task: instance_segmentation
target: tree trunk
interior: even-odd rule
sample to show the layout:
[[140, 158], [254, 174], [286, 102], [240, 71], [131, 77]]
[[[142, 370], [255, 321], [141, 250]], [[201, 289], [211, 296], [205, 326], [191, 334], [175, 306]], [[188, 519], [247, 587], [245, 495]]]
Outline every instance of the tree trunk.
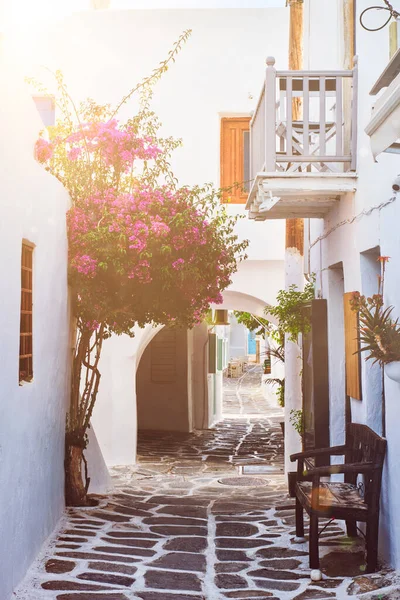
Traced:
[[65, 461], [65, 497], [67, 506], [87, 506], [87, 486], [84, 484], [82, 474], [82, 464], [84, 460], [83, 453], [84, 450], [82, 446], [72, 445], [66, 444]]

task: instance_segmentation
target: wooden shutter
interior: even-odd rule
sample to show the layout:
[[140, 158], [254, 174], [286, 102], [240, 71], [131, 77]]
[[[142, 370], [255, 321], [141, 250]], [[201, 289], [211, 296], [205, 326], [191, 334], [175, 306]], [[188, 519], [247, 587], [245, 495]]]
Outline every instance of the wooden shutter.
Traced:
[[176, 330], [165, 327], [158, 333], [151, 343], [151, 381], [154, 383], [175, 383], [177, 376], [177, 365], [176, 361], [177, 347], [177, 341]]
[[[310, 317], [311, 331], [302, 336], [302, 353], [303, 361], [302, 378], [303, 400], [303, 423], [304, 427], [303, 446], [305, 450], [313, 448], [323, 448], [329, 446], [329, 381], [328, 358], [328, 336], [327, 299], [313, 299], [309, 305], [303, 307], [304, 315]], [[330, 462], [328, 457], [316, 457], [316, 466], [322, 466]]]
[[214, 333], [209, 333], [208, 336], [208, 373], [213, 374], [217, 373], [217, 335]]
[[344, 304], [345, 343], [345, 357], [346, 379], [346, 394], [351, 397], [358, 400], [362, 400], [361, 375], [361, 355], [357, 352], [359, 348], [359, 342], [358, 338], [359, 332], [359, 321], [358, 314], [351, 309], [350, 301], [354, 292], [349, 292], [344, 294], [343, 300]]
[[33, 248], [30, 244], [22, 243], [21, 268], [21, 295], [20, 318], [20, 339], [19, 362], [19, 381], [30, 381], [33, 376], [33, 324], [32, 322], [33, 316]]
[[220, 166], [221, 174], [220, 188], [229, 188], [236, 183], [240, 183], [240, 186], [223, 193], [223, 202], [234, 203], [246, 203], [249, 190], [249, 167], [250, 163], [249, 148], [250, 150], [249, 137], [250, 117], [239, 117], [235, 118], [223, 118], [221, 121], [221, 162]]

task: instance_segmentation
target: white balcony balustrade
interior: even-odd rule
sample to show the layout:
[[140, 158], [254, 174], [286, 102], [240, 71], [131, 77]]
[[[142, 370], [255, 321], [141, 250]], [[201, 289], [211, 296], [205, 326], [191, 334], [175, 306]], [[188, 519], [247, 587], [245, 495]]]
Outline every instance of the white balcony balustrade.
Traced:
[[323, 217], [342, 194], [355, 189], [357, 144], [357, 59], [350, 71], [276, 71], [274, 58], [268, 58], [265, 81], [250, 124], [250, 173], [252, 184], [247, 205], [251, 218], [262, 219], [268, 218], [313, 217]]

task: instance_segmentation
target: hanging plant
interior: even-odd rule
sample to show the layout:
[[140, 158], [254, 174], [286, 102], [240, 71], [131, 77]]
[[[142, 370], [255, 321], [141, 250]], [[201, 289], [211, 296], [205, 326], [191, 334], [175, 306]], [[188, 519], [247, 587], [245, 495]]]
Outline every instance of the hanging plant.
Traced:
[[264, 340], [266, 331], [269, 333], [271, 329], [271, 323], [266, 319], [262, 317], [257, 317], [252, 314], [248, 312], [240, 311], [233, 311], [238, 323], [242, 324], [250, 331], [254, 331], [256, 335], [260, 335]]
[[279, 323], [279, 330], [288, 335], [292, 342], [297, 343], [299, 334], [304, 334], [310, 332], [311, 326], [309, 317], [304, 309], [315, 297], [315, 291], [314, 286], [315, 278], [313, 277], [311, 282], [308, 282], [305, 286], [304, 291], [299, 291], [296, 285], [291, 285], [288, 290], [282, 290], [277, 293], [277, 305], [269, 308], [268, 311], [271, 315], [277, 318]]
[[[280, 341], [280, 345], [275, 347], [273, 345], [268, 351], [271, 360], [273, 358], [284, 364], [285, 358], [284, 341], [284, 337], [281, 331], [274, 329], [271, 334], [271, 336], [278, 344]], [[277, 399], [279, 406], [284, 407], [285, 378], [275, 378], [271, 377], [264, 380], [265, 384], [273, 386], [278, 386], [276, 393]]]
[[379, 277], [379, 284], [378, 293], [370, 297], [363, 296], [358, 292], [354, 292], [350, 302], [353, 311], [357, 312], [359, 316], [360, 332], [358, 338], [360, 342], [360, 347], [358, 352], [367, 352], [366, 360], [372, 360], [373, 364], [377, 362], [382, 365], [400, 360], [400, 330], [399, 319], [392, 319], [393, 306], [384, 308], [383, 292], [385, 271], [385, 267], [390, 257], [382, 256], [378, 258], [382, 265], [382, 276]]
[[274, 386], [278, 386], [276, 393], [278, 404], [279, 406], [284, 407], [285, 403], [284, 399], [285, 385], [285, 380], [283, 377], [282, 379], [278, 378], [269, 378], [264, 380], [264, 383], [268, 385]]

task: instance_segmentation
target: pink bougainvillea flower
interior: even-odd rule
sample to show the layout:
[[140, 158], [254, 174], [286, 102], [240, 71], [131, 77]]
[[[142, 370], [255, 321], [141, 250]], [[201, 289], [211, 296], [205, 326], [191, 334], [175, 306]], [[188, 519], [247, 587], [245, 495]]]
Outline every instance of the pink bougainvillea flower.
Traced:
[[52, 144], [43, 138], [39, 138], [35, 144], [35, 156], [39, 163], [44, 163], [48, 161], [48, 160], [52, 158], [54, 149]]
[[74, 147], [70, 149], [67, 154], [69, 160], [74, 161], [78, 159], [82, 152], [82, 149], [78, 147]]
[[86, 322], [86, 327], [91, 330], [94, 331], [99, 329], [100, 325], [100, 324], [97, 320], [94, 320]]
[[158, 157], [165, 155], [162, 144], [150, 135], [141, 135], [135, 120], [122, 125], [115, 118], [105, 122], [82, 119], [66, 137], [65, 124], [52, 132], [52, 143], [40, 138], [36, 145], [36, 155], [70, 192], [72, 205], [67, 214], [69, 253], [69, 273], [71, 285], [79, 295], [78, 312], [82, 324], [90, 329], [100, 323], [100, 330], [106, 334], [130, 333], [135, 324], [178, 322], [189, 328], [201, 321], [210, 303], [222, 303], [221, 291], [230, 283], [230, 276], [236, 269], [235, 255], [242, 253], [245, 243], [235, 242], [236, 237], [225, 234], [230, 228], [219, 227], [221, 216], [214, 217], [214, 209], [201, 201], [204, 190], [159, 183], [161, 174], [154, 179], [148, 176], [152, 168], [150, 161], [155, 160], [156, 172], [164, 173], [165, 162], [157, 163]]
[[182, 268], [185, 262], [186, 261], [182, 258], [180, 258], [178, 259], [172, 263], [172, 265], [173, 269], [178, 270]]
[[96, 274], [97, 266], [98, 262], [97, 259], [93, 258], [86, 254], [84, 255], [77, 255], [73, 260], [71, 266], [76, 269], [80, 273], [92, 277]]

